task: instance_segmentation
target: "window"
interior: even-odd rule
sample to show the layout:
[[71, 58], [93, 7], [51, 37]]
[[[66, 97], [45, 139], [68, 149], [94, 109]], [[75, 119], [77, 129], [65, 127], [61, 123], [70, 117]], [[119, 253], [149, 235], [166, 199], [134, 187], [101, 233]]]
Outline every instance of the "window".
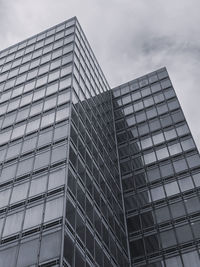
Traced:
[[18, 247], [19, 246], [13, 246], [15, 247], [11, 247], [7, 249], [3, 250], [0, 251], [0, 266], [4, 266], [15, 267], [16, 265], [16, 254]]
[[171, 219], [168, 206], [163, 206], [165, 207], [162, 207], [158, 209], [155, 210], [156, 219], [157, 223], [161, 223], [167, 221]]
[[151, 191], [152, 200], [155, 201], [161, 199], [165, 197], [165, 195], [164, 191], [163, 186], [158, 186], [160, 187], [153, 188], [149, 191]]
[[166, 140], [169, 140], [177, 137], [177, 135], [175, 129], [166, 129], [164, 132], [164, 133]]
[[57, 218], [61, 217], [63, 214], [63, 197], [58, 197], [60, 198], [54, 199], [52, 200], [47, 202], [46, 204], [45, 211], [44, 223]]
[[41, 128], [43, 128], [55, 122], [54, 121], [55, 114], [56, 113], [53, 112], [43, 115], [41, 123]]
[[21, 200], [25, 199], [27, 196], [28, 189], [29, 183], [30, 182], [25, 182], [27, 183], [20, 184], [13, 187], [13, 189], [11, 197], [10, 204], [12, 204]]
[[152, 137], [154, 144], [156, 145], [165, 141], [164, 138], [163, 133], [161, 132], [159, 133], [155, 133]]
[[181, 159], [179, 160], [178, 160], [174, 162], [173, 163], [174, 167], [176, 172], [180, 172], [186, 170], [187, 168], [186, 160], [185, 159]]
[[151, 137], [147, 137], [149, 138], [141, 139], [141, 145], [142, 149], [145, 149], [152, 146], [153, 145]]
[[4, 225], [3, 237], [8, 236], [6, 235], [11, 235], [15, 233], [20, 231], [21, 229], [21, 228], [23, 217], [24, 212], [22, 211], [20, 212], [18, 212], [7, 216], [6, 218], [5, 227]]
[[[37, 263], [37, 258], [39, 246], [39, 239], [35, 239], [27, 242], [22, 242], [20, 246], [19, 253], [18, 257], [17, 266], [25, 266], [36, 265]], [[8, 265], [6, 266], [10, 266], [12, 265]]]
[[67, 154], [66, 155], [67, 149], [67, 145], [65, 144], [61, 145], [63, 146], [56, 147], [52, 149], [52, 152], [51, 163], [53, 163], [57, 161], [64, 160], [66, 160]]
[[168, 146], [169, 152], [171, 156], [175, 155], [182, 152], [182, 150], [180, 144], [181, 143], [174, 143], [176, 144], [172, 144]]
[[147, 171], [148, 180], [151, 182], [160, 178], [160, 174], [158, 166], [157, 168], [149, 169]]
[[21, 160], [18, 165], [17, 176], [19, 176], [32, 171], [33, 163], [34, 158], [32, 157], [24, 160]]
[[1, 177], [0, 183], [1, 181], [1, 183], [6, 181], [9, 180], [15, 176], [16, 168], [17, 165], [15, 164], [11, 165], [3, 165], [5, 166], [2, 170]]
[[173, 257], [165, 260], [166, 266], [167, 267], [173, 267], [182, 266], [182, 264], [180, 256], [175, 256], [177, 257]]
[[37, 155], [36, 155], [34, 167], [35, 170], [42, 167], [46, 167], [49, 163], [50, 159], [50, 150], [45, 152], [44, 152]]
[[20, 142], [21, 143], [14, 144], [14, 145], [9, 147], [7, 152], [6, 159], [6, 160], [13, 157], [17, 157], [19, 155], [22, 143]]
[[130, 114], [133, 113], [133, 109], [132, 105], [128, 105], [130, 106], [125, 106], [127, 107], [123, 108], [124, 114], [125, 116]]
[[169, 157], [169, 155], [168, 151], [166, 147], [162, 147], [164, 148], [161, 148], [157, 150], [156, 149], [156, 153], [158, 160], [161, 160], [165, 158]]
[[195, 147], [194, 140], [193, 142], [192, 138], [191, 138], [181, 141], [181, 146], [182, 144], [183, 151], [187, 151], [188, 150], [196, 148]]
[[190, 168], [191, 168], [195, 167], [200, 166], [200, 158], [198, 154], [194, 155], [187, 157], [187, 161]]
[[30, 120], [27, 125], [26, 132], [26, 134], [30, 133], [30, 132], [38, 130], [40, 123], [40, 118], [37, 119], [33, 120]]
[[176, 245], [176, 243], [175, 234], [173, 230], [174, 229], [163, 232], [160, 233], [162, 247], [165, 248]]
[[184, 264], [185, 267], [191, 267], [189, 266], [198, 267], [200, 264], [199, 255], [197, 251], [193, 251], [182, 255]]
[[156, 161], [156, 159], [155, 152], [150, 152], [152, 153], [144, 154], [144, 160], [145, 164], [149, 164]]
[[182, 192], [195, 188], [194, 187], [192, 180], [190, 176], [187, 177], [183, 178], [180, 180], [179, 181], [179, 185]]
[[24, 222], [23, 229], [24, 230], [28, 228], [30, 228], [38, 225], [41, 224], [42, 220], [43, 210], [44, 204], [39, 204], [41, 205], [34, 206], [30, 208], [28, 208], [26, 209]]
[[[9, 187], [9, 189], [1, 191], [0, 192], [0, 207], [4, 207], [4, 206], [8, 205], [8, 203], [10, 196], [11, 190]], [[0, 230], [1, 232], [1, 228], [0, 226]]]
[[188, 223], [187, 225], [186, 225], [179, 227], [176, 228], [176, 231], [179, 243], [182, 243], [187, 242], [193, 239], [193, 238], [190, 226], [189, 225]]
[[154, 93], [161, 90], [161, 88], [160, 83], [154, 83], [156, 84], [152, 84], [151, 87], [152, 93]]
[[38, 194], [44, 193], [47, 189], [47, 174], [44, 175], [39, 177], [38, 177], [34, 179], [32, 179], [30, 187], [29, 196], [30, 197], [34, 196]]
[[50, 173], [49, 178], [48, 186], [48, 190], [54, 189], [55, 188], [61, 185], [65, 184], [65, 169], [63, 168]]
[[176, 181], [172, 182], [167, 184], [165, 184], [165, 187], [166, 193], [168, 197], [172, 195], [176, 194], [180, 192], [178, 185]]
[[55, 232], [48, 235], [44, 235], [42, 236], [40, 252], [40, 256], [39, 260], [40, 262], [48, 260], [52, 258], [54, 258], [60, 256], [61, 250], [61, 231], [57, 231], [59, 232]]

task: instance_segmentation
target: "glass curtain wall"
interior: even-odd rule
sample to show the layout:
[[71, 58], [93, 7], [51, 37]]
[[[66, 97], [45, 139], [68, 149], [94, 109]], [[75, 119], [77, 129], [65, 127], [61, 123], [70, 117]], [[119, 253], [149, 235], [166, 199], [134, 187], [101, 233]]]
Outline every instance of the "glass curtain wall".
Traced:
[[200, 266], [198, 246], [200, 233], [199, 229], [200, 219], [199, 187], [200, 183], [200, 157], [167, 72], [164, 68], [113, 89], [113, 100], [118, 147], [125, 205], [131, 257], [133, 266], [164, 266], [168, 267], [177, 266]]
[[102, 267], [117, 266], [129, 266], [128, 260], [127, 245], [121, 189], [116, 150], [116, 142], [114, 138], [114, 125], [111, 101], [111, 96], [108, 85], [86, 39], [84, 34], [78, 22], [76, 22], [73, 75], [72, 88], [72, 105], [70, 121], [70, 134], [69, 165], [67, 185], [66, 224], [64, 246], [64, 260], [65, 266], [98, 266]]
[[75, 19], [71, 19], [7, 49], [0, 52], [0, 266], [18, 267], [33, 266], [56, 266], [60, 265], [64, 206], [64, 196], [66, 180], [69, 120], [72, 73], [73, 46], [75, 26]]

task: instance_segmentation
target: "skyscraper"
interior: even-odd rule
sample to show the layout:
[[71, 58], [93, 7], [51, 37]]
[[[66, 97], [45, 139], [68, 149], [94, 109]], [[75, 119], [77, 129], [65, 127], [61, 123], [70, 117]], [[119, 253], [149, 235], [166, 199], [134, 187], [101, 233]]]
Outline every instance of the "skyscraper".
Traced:
[[182, 266], [186, 267], [193, 266], [200, 266], [199, 253], [198, 247], [200, 234], [200, 212], [199, 192], [200, 178], [200, 157], [167, 72], [164, 68], [113, 89], [113, 99], [120, 166], [124, 197], [130, 249], [133, 266], [169, 267]]
[[102, 267], [119, 266], [192, 266], [199, 266], [198, 241], [200, 234], [198, 219], [200, 207], [198, 194], [200, 161], [199, 155], [165, 68], [120, 86], [111, 90], [76, 18], [64, 22], [0, 52], [0, 224], [0, 267], [55, 266], [98, 266]]

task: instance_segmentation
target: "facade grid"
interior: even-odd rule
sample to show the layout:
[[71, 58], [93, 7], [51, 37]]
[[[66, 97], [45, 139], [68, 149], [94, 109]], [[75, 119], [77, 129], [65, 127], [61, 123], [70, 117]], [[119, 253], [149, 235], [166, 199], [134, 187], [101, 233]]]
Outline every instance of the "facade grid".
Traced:
[[88, 266], [110, 267], [147, 266], [151, 267], [200, 266], [199, 254], [200, 222], [199, 211], [200, 161], [199, 154], [165, 67], [111, 90], [78, 21], [75, 17], [0, 52], [0, 267], [25, 267], [30, 266], [51, 267], [65, 266], [72, 267]]

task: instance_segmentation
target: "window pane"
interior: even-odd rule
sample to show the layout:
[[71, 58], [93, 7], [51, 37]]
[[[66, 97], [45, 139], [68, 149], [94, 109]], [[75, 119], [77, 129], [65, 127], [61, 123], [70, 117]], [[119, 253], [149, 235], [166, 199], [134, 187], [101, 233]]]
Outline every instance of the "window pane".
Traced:
[[164, 191], [163, 186], [161, 186], [151, 189], [151, 193], [153, 201], [155, 201], [161, 199], [165, 197], [165, 195]]
[[18, 212], [11, 215], [7, 216], [6, 221], [4, 228], [3, 237], [5, 237], [5, 236], [13, 234], [21, 230], [21, 228], [24, 212], [22, 211], [20, 212]]
[[45, 222], [61, 217], [63, 213], [63, 197], [59, 197], [61, 198], [54, 199], [50, 201], [49, 200], [46, 204], [45, 211], [44, 223]]
[[44, 192], [46, 191], [47, 183], [47, 175], [48, 174], [44, 175], [38, 178], [33, 179], [31, 182], [30, 190], [29, 193], [29, 197], [31, 197]]
[[61, 169], [60, 169], [50, 173], [49, 177], [48, 190], [50, 190], [59, 186], [65, 184], [65, 169], [63, 168]]
[[30, 182], [26, 182], [26, 183], [21, 184], [13, 187], [12, 195], [11, 197], [10, 204], [11, 204], [18, 201], [25, 199], [27, 196], [28, 189], [29, 183]]
[[27, 242], [25, 242], [21, 243], [19, 251], [18, 259], [17, 263], [17, 267], [29, 266], [30, 265], [37, 264], [37, 257], [39, 246], [39, 239], [37, 239]]
[[59, 257], [61, 253], [61, 231], [53, 233], [52, 233], [48, 235], [44, 235], [42, 236], [40, 252], [40, 262], [47, 260], [49, 260], [52, 258]]
[[[9, 187], [9, 189], [1, 191], [0, 192], [0, 207], [4, 207], [4, 206], [8, 205], [8, 201], [10, 197], [11, 190]], [[1, 228], [0, 226], [0, 230], [1, 232]]]
[[2, 266], [16, 267], [16, 258], [17, 246], [13, 247], [0, 251], [0, 266], [1, 266], [4, 267]]
[[174, 181], [174, 182], [166, 184], [165, 183], [165, 188], [167, 196], [170, 196], [176, 194], [180, 192], [179, 189], [178, 185], [176, 181]]
[[25, 214], [24, 224], [23, 229], [24, 230], [28, 228], [30, 228], [38, 225], [41, 224], [42, 219], [43, 211], [44, 204], [39, 204], [41, 205], [34, 206], [30, 208], [27, 208]]

